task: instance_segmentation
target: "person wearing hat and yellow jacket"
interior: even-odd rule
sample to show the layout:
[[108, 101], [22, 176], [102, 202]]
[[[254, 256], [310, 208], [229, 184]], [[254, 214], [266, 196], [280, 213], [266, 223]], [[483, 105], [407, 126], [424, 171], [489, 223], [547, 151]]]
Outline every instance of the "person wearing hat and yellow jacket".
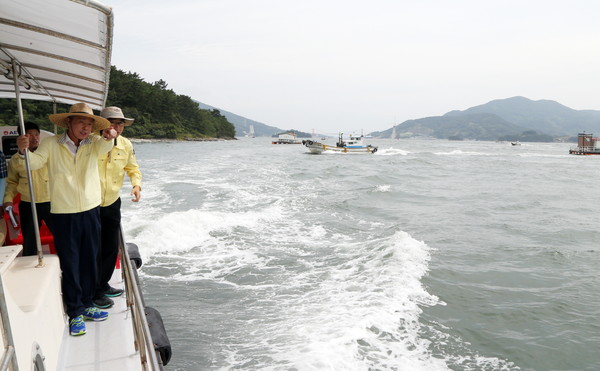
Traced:
[[123, 186], [125, 172], [131, 180], [133, 202], [139, 202], [141, 195], [141, 184], [142, 176], [135, 155], [132, 143], [126, 138], [121, 135], [125, 126], [131, 125], [135, 119], [125, 117], [120, 107], [106, 107], [101, 111], [100, 116], [107, 119], [118, 136], [113, 140], [114, 146], [107, 154], [102, 154], [98, 159], [102, 201], [100, 209], [101, 237], [100, 252], [98, 256], [98, 263], [99, 277], [93, 302], [98, 308], [110, 308], [114, 303], [111, 297], [121, 296], [123, 290], [110, 287], [109, 282], [115, 269], [115, 264], [118, 253], [119, 242], [121, 227], [121, 204], [120, 191]]
[[[36, 170], [48, 165], [50, 198], [55, 244], [62, 272], [62, 290], [68, 316], [71, 335], [82, 335], [86, 333], [85, 320], [100, 321], [107, 319], [108, 313], [100, 310], [93, 305], [93, 300], [97, 276], [97, 258], [100, 236], [99, 207], [101, 202], [100, 183], [98, 172], [98, 156], [111, 150], [116, 133], [107, 120], [94, 114], [91, 108], [85, 103], [78, 103], [71, 106], [68, 113], [54, 114], [49, 116], [50, 121], [67, 130], [63, 134], [45, 138], [35, 152], [29, 153], [30, 170]], [[17, 140], [20, 155], [24, 154], [29, 145], [28, 135], [21, 135]], [[91, 134], [103, 130], [102, 136]]]
[[[25, 163], [17, 156], [13, 156], [8, 165], [8, 173], [6, 190], [4, 194], [3, 205], [5, 209], [10, 206], [12, 207], [14, 198], [17, 194], [21, 195], [19, 207], [21, 230], [23, 238], [23, 256], [31, 256], [37, 254], [37, 246], [35, 234], [31, 204], [31, 198], [29, 190], [29, 182]], [[31, 172], [33, 186], [35, 199], [36, 212], [38, 221], [40, 227], [43, 220], [52, 232], [50, 208], [50, 197], [48, 183], [48, 174], [47, 167], [45, 166], [37, 170]], [[29, 150], [33, 152], [39, 147], [40, 130], [38, 125], [31, 122], [25, 122], [25, 132], [29, 137]], [[19, 134], [21, 130], [19, 126]]]

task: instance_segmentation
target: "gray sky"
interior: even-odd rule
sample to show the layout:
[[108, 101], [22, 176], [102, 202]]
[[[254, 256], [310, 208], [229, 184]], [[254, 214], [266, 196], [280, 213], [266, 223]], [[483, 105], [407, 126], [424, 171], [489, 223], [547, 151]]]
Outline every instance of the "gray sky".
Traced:
[[171, 90], [208, 104], [278, 128], [324, 133], [385, 130], [408, 119], [441, 115], [453, 109], [461, 110], [493, 100], [520, 95], [534, 100], [550, 99], [575, 109], [600, 109], [600, 1], [594, 0], [413, 0], [162, 0], [103, 0], [116, 13], [112, 63], [122, 70], [136, 72], [148, 83], [164, 79]]

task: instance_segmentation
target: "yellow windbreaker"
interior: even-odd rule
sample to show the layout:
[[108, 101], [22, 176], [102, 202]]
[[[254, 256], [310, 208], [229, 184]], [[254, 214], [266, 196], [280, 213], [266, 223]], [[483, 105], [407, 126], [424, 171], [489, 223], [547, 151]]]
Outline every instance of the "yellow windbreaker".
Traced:
[[102, 154], [98, 159], [98, 164], [102, 195], [101, 207], [112, 205], [119, 197], [121, 189], [123, 185], [125, 171], [131, 180], [132, 187], [141, 186], [142, 175], [139, 169], [131, 141], [122, 136], [118, 136], [112, 150], [106, 154]]
[[[8, 175], [6, 181], [6, 187], [3, 202], [13, 202], [14, 197], [20, 193], [22, 201], [31, 202], [31, 198], [29, 192], [29, 185], [25, 163], [25, 161], [21, 161], [18, 155], [14, 155], [8, 163]], [[34, 194], [36, 203], [50, 202], [50, 198], [48, 180], [48, 170], [46, 166], [31, 172]]]
[[[100, 155], [108, 152], [113, 147], [113, 141], [105, 139], [97, 135], [92, 135], [81, 142], [74, 157], [66, 144], [67, 133], [45, 138], [36, 151], [29, 154], [31, 170], [37, 170], [47, 164], [48, 168], [51, 209], [51, 213], [62, 214], [84, 212], [100, 205], [101, 199], [100, 183], [97, 160]], [[26, 161], [19, 156], [21, 162]]]

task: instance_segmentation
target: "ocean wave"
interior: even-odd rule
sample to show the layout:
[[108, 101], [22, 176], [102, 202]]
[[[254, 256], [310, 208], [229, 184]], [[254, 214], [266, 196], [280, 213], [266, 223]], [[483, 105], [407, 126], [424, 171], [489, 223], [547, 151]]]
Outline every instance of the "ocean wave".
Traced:
[[452, 150], [454, 151], [444, 152], [434, 152], [435, 155], [453, 156], [457, 155], [470, 156], [490, 156], [497, 155], [494, 153], [490, 153], [482, 152], [472, 151]]
[[375, 154], [375, 155], [380, 156], [394, 156], [398, 155], [405, 156], [411, 153], [411, 152], [404, 150], [400, 149], [396, 149], [392, 147], [391, 147], [387, 149], [383, 148], [378, 150]]

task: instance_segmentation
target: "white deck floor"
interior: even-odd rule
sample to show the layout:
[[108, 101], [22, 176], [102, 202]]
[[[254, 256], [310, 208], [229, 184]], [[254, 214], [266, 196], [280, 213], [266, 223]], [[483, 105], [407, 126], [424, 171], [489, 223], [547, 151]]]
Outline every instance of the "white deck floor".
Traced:
[[[65, 331], [58, 370], [78, 371], [125, 370], [131, 371], [142, 370], [139, 353], [134, 350], [134, 337], [131, 318], [131, 314], [126, 305], [125, 295], [113, 299], [115, 303], [112, 308], [104, 309], [110, 313], [108, 320], [100, 322], [86, 321], [87, 334], [80, 336], [70, 336], [68, 332], [68, 325]], [[114, 288], [124, 288], [120, 270], [116, 270], [110, 283]]]

